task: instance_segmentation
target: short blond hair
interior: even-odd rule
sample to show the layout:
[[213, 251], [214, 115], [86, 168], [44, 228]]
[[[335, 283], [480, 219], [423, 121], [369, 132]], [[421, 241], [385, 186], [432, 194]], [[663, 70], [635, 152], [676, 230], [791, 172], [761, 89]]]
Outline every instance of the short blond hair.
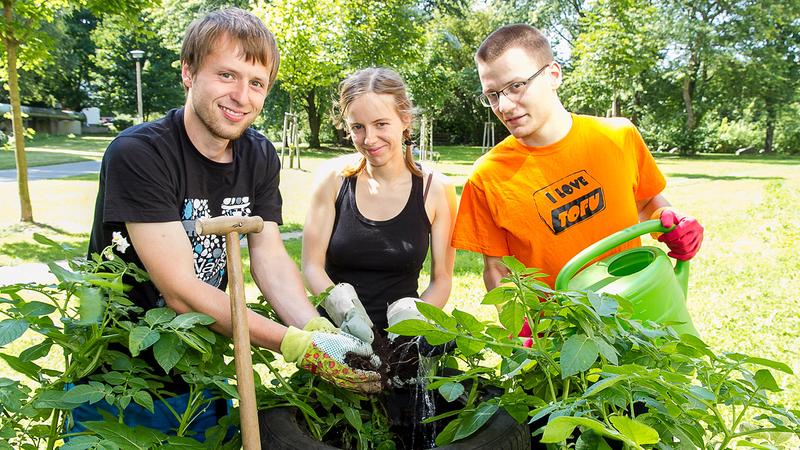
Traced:
[[182, 64], [186, 64], [190, 74], [194, 75], [201, 66], [205, 57], [209, 55], [221, 39], [226, 38], [236, 41], [240, 46], [245, 58], [248, 62], [256, 61], [268, 68], [268, 80], [267, 91], [272, 87], [277, 76], [280, 62], [280, 55], [274, 35], [269, 31], [261, 20], [251, 13], [238, 8], [228, 8], [211, 12], [205, 16], [192, 22], [187, 29], [182, 45], [180, 59]]
[[553, 53], [548, 39], [537, 29], [529, 25], [520, 23], [508, 25], [499, 28], [493, 32], [482, 42], [475, 55], [475, 60], [479, 62], [491, 63], [511, 48], [519, 48], [524, 50], [540, 64], [546, 64], [553, 61]]

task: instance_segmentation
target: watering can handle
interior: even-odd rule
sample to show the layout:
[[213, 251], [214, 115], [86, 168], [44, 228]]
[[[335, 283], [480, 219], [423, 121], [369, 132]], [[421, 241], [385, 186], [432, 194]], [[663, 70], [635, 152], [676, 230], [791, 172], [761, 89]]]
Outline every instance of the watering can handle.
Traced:
[[[660, 220], [655, 219], [639, 223], [611, 235], [591, 245], [573, 257], [561, 270], [556, 278], [555, 287], [556, 290], [566, 290], [570, 281], [576, 273], [591, 261], [608, 251], [620, 245], [645, 234], [656, 232], [666, 232], [670, 231], [675, 227], [667, 228], [663, 227]], [[686, 262], [677, 260], [675, 268], [676, 273], [682, 271]]]

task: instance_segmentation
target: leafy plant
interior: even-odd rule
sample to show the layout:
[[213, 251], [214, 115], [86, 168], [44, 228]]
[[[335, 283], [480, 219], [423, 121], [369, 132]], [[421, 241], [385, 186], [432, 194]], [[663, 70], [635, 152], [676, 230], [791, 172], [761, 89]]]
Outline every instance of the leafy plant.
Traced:
[[[220, 424], [205, 433], [206, 443], [202, 445], [189, 436], [188, 427], [209, 401], [220, 397], [235, 398], [238, 392], [226, 381], [234, 376], [235, 370], [225, 357], [232, 355], [230, 341], [205, 327], [214, 321], [211, 317], [197, 313], [177, 314], [169, 308], [150, 309], [145, 314], [124, 295], [129, 288], [124, 281], [128, 276], [140, 281], [148, 277], [142, 270], [117, 258], [110, 247], [88, 259], [70, 258], [67, 269], [51, 262], [48, 266], [59, 282], [53, 285], [17, 284], [0, 287], [0, 316], [0, 349], [4, 349], [29, 330], [42, 337], [38, 343], [15, 355], [0, 350], [0, 357], [25, 380], [0, 379], [0, 449], [52, 449], [65, 437], [72, 437], [63, 448], [159, 448], [172, 445], [184, 448], [239, 448], [238, 438], [223, 444], [228, 425], [239, 423], [236, 413], [223, 417]], [[164, 390], [165, 382], [179, 377], [190, 386], [188, 409], [182, 414], [173, 411], [180, 424], [175, 437], [141, 427], [131, 428], [123, 424], [124, 415], [106, 416], [105, 420], [85, 423], [89, 431], [64, 435], [62, 425], [70, 419], [70, 411], [83, 404], [93, 405], [102, 400], [122, 411], [133, 402], [152, 412], [155, 400], [172, 394]], [[141, 358], [141, 352], [151, 348], [159, 367], [153, 367]], [[45, 367], [36, 362], [48, 358], [64, 358], [58, 368]], [[55, 246], [59, 245], [40, 235], [34, 235], [39, 243]], [[125, 240], [117, 240], [113, 246], [124, 252]], [[216, 394], [210, 400], [204, 392], [211, 388]], [[66, 390], [79, 380], [84, 382]]]
[[[630, 319], [631, 304], [622, 297], [590, 292], [555, 292], [537, 280], [537, 270], [526, 268], [513, 257], [503, 259], [510, 272], [503, 285], [486, 294], [483, 303], [499, 306], [499, 324], [481, 322], [469, 313], [455, 309], [451, 315], [421, 302], [417, 307], [429, 321], [411, 320], [397, 324], [389, 330], [402, 335], [422, 335], [434, 346], [454, 339], [457, 347], [448, 363], [467, 367], [462, 375], [438, 378], [430, 385], [450, 402], [466, 392], [466, 407], [428, 420], [457, 415], [435, 439], [438, 446], [470, 436], [501, 407], [518, 421], [529, 420], [541, 442], [559, 448], [609, 448], [608, 441], [620, 441], [625, 448], [712, 449], [741, 445], [759, 448], [775, 448], [800, 435], [800, 413], [770, 403], [767, 392], [780, 390], [770, 370], [793, 373], [786, 364], [736, 353], [714, 353], [702, 340], [650, 322], [642, 323]], [[534, 337], [529, 343], [515, 337], [527, 318]], [[502, 394], [481, 401], [479, 392], [488, 388], [499, 389]], [[472, 381], [466, 390], [466, 380]]]

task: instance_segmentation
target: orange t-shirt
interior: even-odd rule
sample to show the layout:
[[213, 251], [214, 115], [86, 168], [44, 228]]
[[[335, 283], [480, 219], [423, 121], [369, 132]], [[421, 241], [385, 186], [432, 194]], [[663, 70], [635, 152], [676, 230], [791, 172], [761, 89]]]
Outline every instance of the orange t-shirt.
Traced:
[[[549, 277], [540, 279], [552, 286], [559, 271], [578, 252], [609, 235], [639, 222], [636, 201], [650, 198], [660, 193], [666, 185], [665, 180], [636, 128], [629, 120], [621, 118], [610, 119], [572, 114], [573, 122], [569, 133], [560, 141], [544, 147], [527, 147], [511, 135], [476, 161], [473, 171], [463, 189], [452, 242], [454, 247], [493, 256], [513, 255], [527, 266], [541, 269]], [[639, 238], [613, 249], [610, 254], [641, 245]]]

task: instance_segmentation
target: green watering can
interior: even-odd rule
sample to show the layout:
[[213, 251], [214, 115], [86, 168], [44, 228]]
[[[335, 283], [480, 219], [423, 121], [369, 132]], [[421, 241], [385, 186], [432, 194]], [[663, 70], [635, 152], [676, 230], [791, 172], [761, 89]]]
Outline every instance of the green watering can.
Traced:
[[555, 290], [581, 290], [621, 295], [632, 303], [634, 310], [632, 317], [639, 320], [650, 320], [658, 323], [675, 322], [672, 326], [678, 333], [699, 336], [696, 330], [686, 307], [689, 269], [689, 262], [677, 260], [673, 269], [670, 258], [658, 247], [644, 246], [627, 250], [600, 260], [578, 273], [581, 268], [604, 253], [622, 244], [645, 234], [655, 232], [665, 232], [671, 230], [663, 227], [659, 220], [649, 220], [632, 226], [609, 236], [583, 250], [571, 259], [561, 270], [556, 279]]

